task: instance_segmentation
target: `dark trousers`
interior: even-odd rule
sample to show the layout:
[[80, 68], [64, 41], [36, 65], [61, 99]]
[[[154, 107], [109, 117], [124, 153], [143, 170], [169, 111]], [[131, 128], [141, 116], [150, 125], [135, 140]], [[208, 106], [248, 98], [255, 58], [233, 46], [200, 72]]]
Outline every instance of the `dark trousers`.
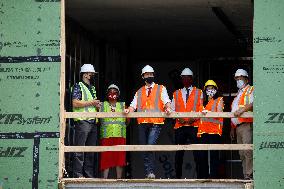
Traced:
[[[184, 126], [177, 129], [175, 129], [175, 144], [185, 145], [186, 144], [196, 144], [197, 142], [197, 128], [192, 126]], [[176, 178], [180, 179], [182, 176], [183, 159], [184, 155], [184, 151], [177, 151], [175, 157], [175, 164], [176, 174]], [[194, 150], [193, 153], [193, 154], [195, 162], [196, 162], [197, 154]]]
[[[198, 151], [198, 160], [197, 158], [198, 169], [197, 174], [198, 172], [198, 178], [201, 179], [214, 178], [218, 178], [219, 176], [218, 171], [220, 163], [219, 155], [219, 151], [218, 150], [214, 150], [210, 151], [202, 150], [204, 151]], [[202, 134], [200, 139], [199, 137], [199, 143], [202, 144], [220, 144], [221, 142], [221, 136], [217, 134], [203, 134]], [[210, 175], [209, 172], [209, 163], [210, 162]], [[207, 159], [210, 158], [210, 161]]]
[[[141, 124], [138, 126], [139, 130], [139, 141], [140, 145], [155, 145], [159, 136], [161, 129], [161, 125], [149, 124]], [[154, 153], [151, 151], [147, 151], [145, 152], [144, 153], [144, 167], [146, 175], [151, 174], [149, 173], [154, 173], [154, 160], [155, 162]]]
[[[97, 153], [83, 153], [79, 152], [81, 153], [74, 153], [73, 168], [73, 175], [76, 179], [78, 177], [82, 177], [93, 178], [97, 176], [98, 175], [95, 175], [97, 171]], [[95, 124], [94, 123], [90, 123], [86, 121], [78, 121], [76, 122], [75, 123], [75, 137], [74, 146], [96, 146], [97, 144], [97, 128]]]

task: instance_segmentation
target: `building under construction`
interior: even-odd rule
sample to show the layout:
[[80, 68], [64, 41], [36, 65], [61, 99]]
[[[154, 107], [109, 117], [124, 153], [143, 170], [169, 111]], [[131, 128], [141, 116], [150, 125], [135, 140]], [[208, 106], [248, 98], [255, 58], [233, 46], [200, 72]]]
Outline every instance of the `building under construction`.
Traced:
[[[283, 140], [283, 95], [284, 71], [283, 56], [284, 38], [283, 31], [284, 3], [280, 0], [242, 0], [238, 1], [228, 0], [95, 0], [0, 0], [0, 95], [0, 188], [150, 188], [274, 188], [284, 188]], [[127, 115], [120, 113], [96, 113], [82, 114], [72, 112], [72, 87], [80, 81], [80, 67], [85, 64], [92, 64], [97, 72], [94, 81], [98, 99], [102, 101], [106, 100], [106, 90], [111, 83], [118, 84], [120, 91], [120, 100], [129, 106], [136, 92], [144, 83], [141, 77], [141, 69], [146, 65], [151, 65], [155, 71], [155, 82], [165, 86], [171, 99], [175, 90], [183, 87], [180, 77], [181, 71], [188, 66], [193, 72], [193, 85], [203, 90], [205, 82], [210, 79], [215, 81], [224, 100], [224, 112], [203, 115], [196, 112], [164, 114], [156, 114], [132, 112]], [[129, 117], [130, 122], [127, 128], [126, 146], [90, 146], [86, 147], [74, 146], [74, 118], [83, 117]], [[230, 138], [231, 123], [230, 118], [235, 117], [231, 110], [231, 104], [238, 91], [234, 77], [235, 71], [240, 68], [247, 70], [249, 84], [255, 86], [253, 111], [242, 115], [247, 118], [253, 117], [253, 144], [239, 144]], [[182, 145], [174, 145], [174, 119], [185, 117], [220, 117], [224, 118], [222, 144]], [[115, 179], [115, 173], [110, 171], [110, 179], [103, 179], [99, 170], [95, 170], [99, 178], [73, 178], [73, 152], [98, 152], [111, 151], [126, 151], [127, 165], [124, 170], [122, 179]], [[147, 116], [167, 118], [156, 146], [139, 145], [136, 118]], [[201, 150], [209, 153], [217, 149], [220, 162], [218, 170], [219, 179], [198, 179], [192, 152]], [[239, 156], [238, 150], [253, 150], [253, 180], [243, 180], [242, 163]], [[143, 164], [143, 151], [155, 151], [156, 179], [145, 179]], [[182, 179], [176, 179], [175, 164], [175, 152], [185, 150]]]

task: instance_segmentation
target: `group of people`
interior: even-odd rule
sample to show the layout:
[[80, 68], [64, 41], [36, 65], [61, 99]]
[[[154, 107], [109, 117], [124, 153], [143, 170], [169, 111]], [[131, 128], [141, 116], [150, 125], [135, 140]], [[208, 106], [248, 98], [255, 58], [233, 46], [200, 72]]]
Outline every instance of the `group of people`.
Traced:
[[[95, 87], [92, 85], [91, 80], [95, 73], [94, 67], [90, 64], [84, 64], [80, 71], [82, 80], [73, 87], [72, 97], [73, 111], [78, 112], [123, 112], [127, 114], [134, 111], [141, 112], [164, 112], [169, 115], [173, 112], [202, 112], [205, 116], [207, 112], [222, 112], [224, 107], [224, 102], [222, 97], [218, 91], [218, 85], [212, 80], [208, 80], [204, 86], [203, 91], [193, 85], [193, 73], [189, 68], [185, 68], [180, 75], [183, 84], [183, 88], [176, 90], [173, 94], [172, 100], [169, 98], [166, 87], [155, 83], [155, 74], [154, 70], [151, 66], [147, 65], [142, 69], [141, 76], [145, 83], [135, 94], [130, 105], [126, 108], [124, 102], [118, 102], [120, 91], [117, 85], [111, 84], [106, 91], [107, 101], [101, 102], [97, 99]], [[126, 127], [128, 120], [125, 118], [103, 118], [99, 120], [95, 118], [75, 118], [75, 145], [79, 146], [92, 145], [96, 145], [97, 141], [97, 125], [100, 124], [100, 145], [105, 146], [122, 145], [126, 144]], [[223, 124], [223, 118], [205, 118], [176, 118], [174, 126], [175, 144], [194, 144], [198, 143], [207, 144], [216, 144], [221, 143], [221, 139]], [[235, 117], [231, 119], [232, 126], [230, 134], [233, 140], [236, 134], [237, 143], [242, 144], [248, 144], [252, 143], [252, 118], [241, 118], [240, 116], [245, 112], [253, 110], [253, 87], [248, 84], [248, 73], [242, 69], [238, 69], [235, 73], [234, 77], [239, 90], [232, 104], [231, 108], [234, 113]], [[137, 118], [139, 137], [139, 144], [144, 145], [155, 145], [159, 136], [165, 120], [165, 118]], [[218, 178], [218, 151], [210, 151], [210, 175], [209, 172], [207, 151], [199, 151], [193, 153], [196, 166], [197, 178]], [[126, 165], [126, 152], [102, 152], [100, 156], [100, 169], [103, 174], [103, 178], [108, 178], [109, 169], [115, 167], [116, 169], [117, 178], [122, 178], [123, 167]], [[94, 174], [96, 157], [93, 153], [75, 153], [73, 163], [73, 171], [74, 177], [98, 177]], [[148, 151], [143, 154], [144, 163], [145, 177], [151, 179], [155, 179], [155, 158], [153, 152]], [[242, 161], [244, 179], [252, 179], [252, 151], [240, 151], [240, 157]], [[175, 157], [175, 164], [176, 178], [182, 178], [182, 170], [184, 151], [177, 151]]]

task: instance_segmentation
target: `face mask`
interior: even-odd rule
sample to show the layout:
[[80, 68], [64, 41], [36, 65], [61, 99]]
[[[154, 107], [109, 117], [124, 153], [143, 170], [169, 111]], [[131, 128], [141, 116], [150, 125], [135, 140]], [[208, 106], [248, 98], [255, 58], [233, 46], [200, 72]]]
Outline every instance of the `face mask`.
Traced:
[[244, 85], [245, 84], [243, 80], [240, 79], [235, 82], [237, 82], [237, 86], [240, 90]]
[[188, 88], [189, 87], [193, 84], [192, 83], [191, 79], [185, 78], [186, 79], [182, 79], [182, 84], [183, 82], [184, 87]]
[[154, 77], [146, 77], [148, 78], [144, 78], [144, 81], [148, 83], [149, 84], [153, 83], [154, 81]]
[[209, 97], [212, 97], [218, 92], [214, 89], [208, 89], [207, 88], [206, 93]]
[[93, 74], [88, 74], [86, 79], [87, 79], [92, 83], [96, 82], [95, 81], [94, 82], [95, 78]]
[[107, 94], [109, 95], [107, 96], [109, 100], [114, 100], [118, 99], [118, 93], [114, 92], [113, 93], [111, 92]]

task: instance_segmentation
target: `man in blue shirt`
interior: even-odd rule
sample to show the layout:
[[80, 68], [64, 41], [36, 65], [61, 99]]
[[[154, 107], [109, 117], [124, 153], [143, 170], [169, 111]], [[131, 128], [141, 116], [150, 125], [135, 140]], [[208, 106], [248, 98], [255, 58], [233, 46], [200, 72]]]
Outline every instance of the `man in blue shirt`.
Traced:
[[[101, 102], [97, 99], [96, 92], [95, 88], [92, 83], [95, 72], [93, 65], [89, 64], [84, 64], [81, 68], [80, 72], [82, 78], [81, 82], [75, 84], [72, 91], [72, 98], [73, 112], [97, 112], [97, 109], [101, 107]], [[97, 135], [96, 118], [74, 118], [75, 124], [75, 135], [74, 146], [93, 146], [97, 145]], [[85, 177], [90, 178], [94, 178], [96, 170], [95, 163], [97, 160], [97, 156], [93, 153], [83, 153], [74, 153], [73, 168], [73, 176], [77, 178], [83, 178]]]

